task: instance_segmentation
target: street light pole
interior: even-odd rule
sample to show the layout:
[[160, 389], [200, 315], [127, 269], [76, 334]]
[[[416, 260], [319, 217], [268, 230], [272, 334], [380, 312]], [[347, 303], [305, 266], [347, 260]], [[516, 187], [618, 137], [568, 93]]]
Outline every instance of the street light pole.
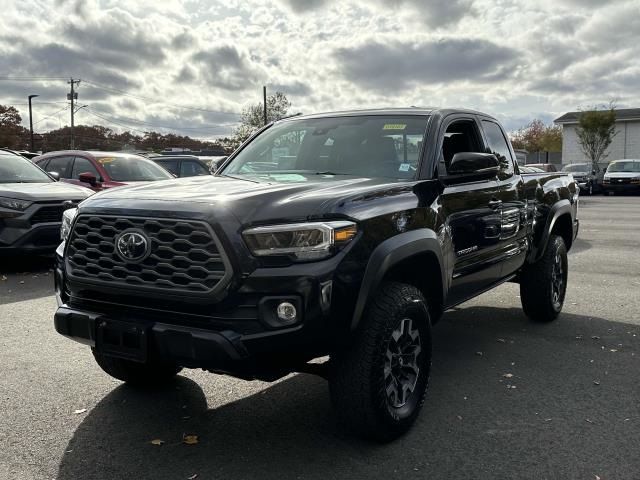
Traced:
[[33, 121], [32, 116], [32, 98], [38, 97], [39, 95], [32, 94], [34, 95], [28, 95], [29, 110], [30, 132], [30, 137], [31, 151], [33, 152], [35, 151], [34, 144]]

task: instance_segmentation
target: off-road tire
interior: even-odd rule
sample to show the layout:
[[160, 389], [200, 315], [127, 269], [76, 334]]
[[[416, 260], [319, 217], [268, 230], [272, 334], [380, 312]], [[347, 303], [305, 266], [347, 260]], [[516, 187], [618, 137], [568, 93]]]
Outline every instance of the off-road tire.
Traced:
[[134, 386], [148, 387], [164, 385], [173, 380], [176, 375], [183, 368], [172, 365], [162, 363], [158, 361], [151, 361], [143, 363], [122, 359], [104, 355], [92, 348], [93, 355], [100, 368], [111, 376], [128, 384]]
[[[366, 310], [352, 344], [331, 355], [329, 378], [331, 399], [338, 419], [348, 430], [363, 437], [382, 442], [391, 441], [406, 432], [417, 418], [425, 399], [431, 364], [431, 325], [427, 303], [421, 292], [411, 285], [393, 282], [383, 284]], [[394, 360], [396, 368], [416, 372], [408, 363], [420, 371], [409, 383], [413, 383], [413, 390], [401, 388], [401, 395], [405, 402], [403, 406], [395, 407], [387, 389], [395, 389], [396, 403], [399, 398], [397, 388], [401, 383], [388, 367]], [[399, 331], [408, 331], [409, 335], [405, 340], [412, 340], [411, 332], [418, 332], [419, 353], [406, 355], [402, 353], [407, 350], [395, 350], [401, 343], [397, 336]], [[400, 373], [399, 378], [405, 381], [406, 373]]]
[[[523, 309], [526, 315], [531, 319], [538, 322], [549, 322], [555, 320], [561, 312], [565, 297], [568, 277], [568, 267], [567, 250], [563, 238], [557, 235], [551, 235], [543, 257], [536, 262], [525, 267], [520, 277], [520, 293]], [[562, 281], [560, 288], [556, 283], [559, 274]], [[561, 272], [558, 273], [557, 259], [561, 262]]]

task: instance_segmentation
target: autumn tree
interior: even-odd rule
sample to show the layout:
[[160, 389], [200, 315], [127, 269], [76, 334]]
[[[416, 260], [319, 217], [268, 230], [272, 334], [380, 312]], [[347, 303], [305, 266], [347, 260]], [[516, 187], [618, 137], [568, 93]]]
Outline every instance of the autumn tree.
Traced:
[[26, 129], [21, 126], [21, 117], [18, 111], [15, 107], [11, 106], [0, 105], [0, 147], [5, 147], [13, 149], [20, 149], [25, 148], [24, 140]]
[[576, 130], [578, 141], [584, 154], [591, 162], [594, 170], [599, 170], [598, 164], [608, 156], [607, 150], [617, 133], [615, 126], [616, 117], [615, 106], [611, 103], [609, 106], [603, 109], [594, 108], [590, 110], [580, 112], [578, 119], [578, 126]]
[[[234, 147], [238, 146], [253, 134], [253, 133], [264, 125], [264, 105], [261, 103], [257, 103], [244, 108], [241, 114], [240, 124], [234, 131], [233, 139]], [[267, 97], [267, 123], [278, 120], [286, 116], [291, 103], [283, 92], [277, 92]]]
[[558, 152], [562, 150], [562, 126], [552, 124], [546, 125], [542, 120], [536, 119], [520, 129], [511, 136], [512, 144], [514, 148], [527, 150], [529, 152], [541, 152], [545, 151], [554, 152]]

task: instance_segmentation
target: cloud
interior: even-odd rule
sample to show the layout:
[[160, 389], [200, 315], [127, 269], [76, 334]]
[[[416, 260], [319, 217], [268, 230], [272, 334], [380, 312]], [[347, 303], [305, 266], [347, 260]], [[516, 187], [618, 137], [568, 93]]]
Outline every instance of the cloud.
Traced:
[[319, 8], [328, 4], [332, 0], [284, 0], [284, 3], [289, 7], [295, 12], [299, 13], [306, 12], [310, 10], [314, 10]]
[[396, 90], [423, 83], [453, 83], [463, 81], [478, 83], [489, 81], [495, 82], [509, 77], [518, 57], [518, 52], [510, 48], [499, 46], [487, 40], [471, 39], [443, 39], [438, 41], [409, 42], [389, 41], [384, 43], [374, 40], [356, 47], [343, 47], [336, 50], [334, 54], [339, 63], [340, 70], [347, 79], [361, 86], [381, 90], [389, 89]]
[[196, 53], [192, 56], [192, 60], [198, 64], [201, 73], [211, 84], [226, 90], [244, 90], [252, 87], [258, 83], [260, 77], [259, 68], [250, 60], [246, 54], [239, 51], [235, 46], [222, 46], [209, 50], [203, 50]]

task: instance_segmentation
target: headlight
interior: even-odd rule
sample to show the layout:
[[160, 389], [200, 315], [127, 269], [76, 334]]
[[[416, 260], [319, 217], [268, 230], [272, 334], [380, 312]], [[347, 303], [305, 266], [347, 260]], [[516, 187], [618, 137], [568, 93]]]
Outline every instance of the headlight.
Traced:
[[63, 213], [61, 226], [60, 231], [60, 236], [62, 241], [67, 241], [71, 228], [74, 219], [77, 214], [77, 208], [66, 209]]
[[353, 239], [357, 233], [357, 227], [355, 223], [346, 221], [334, 221], [332, 222], [319, 222], [295, 224], [287, 224], [253, 228], [243, 232], [243, 236], [249, 248], [255, 256], [288, 255], [294, 260], [303, 261], [322, 259], [331, 256], [336, 250], [345, 245]]
[[0, 197], [0, 207], [6, 208], [14, 210], [23, 211], [29, 207], [33, 202], [29, 201], [21, 200], [17, 199]]
[[632, 184], [640, 184], [640, 177], [634, 177], [636, 178], [632, 178], [630, 182]]

